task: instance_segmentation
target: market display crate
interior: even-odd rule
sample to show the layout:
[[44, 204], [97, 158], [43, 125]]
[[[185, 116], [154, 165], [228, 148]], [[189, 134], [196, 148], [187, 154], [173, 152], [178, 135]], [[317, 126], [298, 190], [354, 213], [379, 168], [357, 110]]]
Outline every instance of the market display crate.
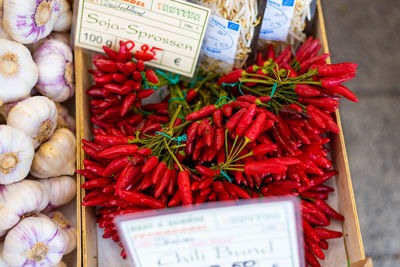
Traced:
[[[353, 192], [343, 133], [342, 132], [339, 111], [336, 111], [336, 120], [341, 132], [337, 135], [332, 136], [331, 155], [335, 168], [339, 173], [335, 178], [331, 180], [329, 185], [337, 189], [329, 199], [328, 203], [346, 217], [344, 223], [332, 222], [330, 229], [344, 232], [344, 237], [329, 242], [330, 248], [326, 253], [326, 258], [323, 262], [323, 266], [345, 266], [349, 264], [359, 264], [351, 266], [372, 266], [371, 262], [365, 259], [364, 251]], [[130, 266], [129, 262], [121, 259], [118, 245], [112, 241], [100, 238], [102, 234], [96, 224], [95, 208], [80, 206], [80, 204], [85, 194], [84, 190], [78, 190], [77, 197], [77, 211], [78, 229], [78, 246], [77, 257], [83, 261], [77, 261], [77, 266], [91, 267], [96, 266]], [[77, 151], [77, 169], [83, 169], [83, 162], [85, 155], [82, 149], [82, 139], [92, 139], [92, 125], [89, 118], [89, 97], [84, 93], [90, 86], [92, 81], [88, 71], [92, 66], [92, 53], [79, 47], [75, 47], [76, 94]], [[323, 45], [323, 52], [328, 54], [328, 45], [323, 16], [321, 2], [318, 1], [313, 30], [313, 36], [320, 39]], [[84, 177], [78, 174], [78, 184], [84, 184]]]

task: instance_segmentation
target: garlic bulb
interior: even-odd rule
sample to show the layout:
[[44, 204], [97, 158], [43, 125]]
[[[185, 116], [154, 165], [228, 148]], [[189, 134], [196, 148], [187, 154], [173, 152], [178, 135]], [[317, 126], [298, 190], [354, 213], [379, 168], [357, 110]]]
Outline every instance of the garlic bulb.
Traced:
[[36, 214], [46, 208], [49, 202], [49, 197], [46, 189], [40, 182], [26, 179], [16, 183], [4, 186], [0, 184], [0, 236], [2, 236], [11, 228], [18, 223], [21, 217], [27, 214]]
[[1, 87], [0, 94], [0, 98], [1, 104], [17, 101], [28, 97], [31, 90], [35, 85], [38, 79], [38, 71], [36, 66], [28, 49], [22, 44], [2, 38], [0, 38], [0, 83]]
[[29, 266], [52, 266], [58, 264], [61, 260], [66, 247], [66, 242], [64, 237], [54, 222], [48, 218], [44, 217], [29, 217], [23, 219], [12, 229], [8, 233], [4, 242], [3, 255], [5, 261], [10, 267]]
[[35, 177], [40, 178], [46, 178], [64, 175], [73, 175], [75, 170], [76, 146], [76, 140], [74, 134], [66, 128], [56, 129], [55, 132], [48, 141], [42, 144], [36, 152], [32, 164], [30, 173]]
[[0, 242], [0, 267], [8, 267], [6, 263], [4, 261], [2, 257], [2, 252], [4, 244], [5, 243]]
[[36, 42], [50, 34], [59, 17], [60, 11], [60, 5], [59, 0], [3, 0], [3, 24], [5, 29], [12, 38], [20, 43], [27, 44]]
[[57, 120], [57, 110], [54, 102], [43, 96], [34, 96], [20, 102], [11, 109], [7, 117], [7, 124], [16, 128], [23, 130], [27, 135], [31, 137], [35, 148], [48, 139], [55, 131]]
[[70, 30], [72, 22], [72, 16], [73, 18], [72, 12], [70, 8], [70, 5], [67, 0], [60, 0], [60, 14], [59, 18], [55, 24], [53, 30], [59, 32], [65, 32]]
[[63, 102], [72, 96], [74, 92], [74, 78], [73, 57], [71, 48], [67, 45], [60, 41], [52, 39], [54, 40], [46, 40], [37, 47], [33, 57], [38, 69], [39, 75], [38, 81], [36, 85], [36, 88], [41, 94], [46, 96], [57, 102]]
[[58, 227], [60, 231], [63, 235], [65, 240], [66, 240], [66, 249], [64, 253], [64, 255], [65, 255], [71, 252], [76, 248], [77, 244], [77, 235], [76, 237], [77, 230], [69, 220], [59, 211], [56, 211], [49, 213], [48, 216]]
[[57, 111], [58, 111], [57, 128], [68, 128], [71, 132], [75, 133], [76, 129], [76, 123], [74, 117], [71, 116], [68, 111], [65, 107], [58, 103], [56, 103]]
[[46, 209], [48, 211], [52, 210], [69, 202], [75, 197], [76, 193], [76, 182], [74, 178], [69, 176], [61, 176], [57, 177], [48, 179], [40, 179], [39, 182], [43, 184], [47, 190], [49, 197], [49, 203]]
[[23, 179], [28, 175], [32, 162], [34, 154], [34, 148], [30, 138], [22, 131], [7, 125], [0, 125], [0, 184], [10, 184], [19, 181]]

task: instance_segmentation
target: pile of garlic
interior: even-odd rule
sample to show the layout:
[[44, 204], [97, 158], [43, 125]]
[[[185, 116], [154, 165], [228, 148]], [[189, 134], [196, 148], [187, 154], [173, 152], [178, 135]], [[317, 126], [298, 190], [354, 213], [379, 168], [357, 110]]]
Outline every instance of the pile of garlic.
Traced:
[[0, 108], [6, 124], [0, 126], [0, 266], [66, 266], [61, 260], [64, 255], [73, 251], [76, 247], [76, 229], [71, 223], [57, 208], [68, 204], [76, 196], [77, 184], [74, 176], [76, 155], [75, 120], [60, 103], [74, 96], [74, 86], [73, 54], [69, 44], [69, 35], [72, 19], [71, 8], [67, 0], [0, 0]]

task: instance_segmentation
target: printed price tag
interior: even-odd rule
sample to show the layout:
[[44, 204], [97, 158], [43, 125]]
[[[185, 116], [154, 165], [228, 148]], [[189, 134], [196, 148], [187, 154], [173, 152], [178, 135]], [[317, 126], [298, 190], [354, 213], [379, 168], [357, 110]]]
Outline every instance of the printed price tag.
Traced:
[[117, 49], [120, 40], [126, 41], [130, 40], [135, 43], [134, 49], [139, 49], [145, 44], [150, 52], [155, 54], [156, 58], [146, 64], [192, 78], [203, 40], [210, 12], [208, 8], [197, 5], [181, 0], [80, 0], [77, 17], [77, 24], [75, 40], [75, 45], [96, 51], [102, 52], [102, 45], [108, 46], [113, 49]]
[[275, 201], [251, 200], [236, 204], [217, 203], [196, 207], [188, 207], [168, 209], [169, 211], [156, 211], [120, 217], [116, 219], [119, 230], [131, 259], [136, 267], [275, 267], [292, 267], [303, 266], [301, 246], [302, 242], [299, 228], [301, 224], [297, 220], [299, 215], [295, 212], [297, 203], [293, 200]]
[[269, 40], [286, 41], [289, 30], [291, 23], [293, 17], [294, 7], [296, 0], [268, 0], [264, 15], [260, 32], [259, 38]]
[[211, 57], [230, 64], [234, 64], [234, 58], [236, 53], [239, 36], [240, 24], [232, 22], [223, 18], [211, 14], [209, 21], [207, 30], [202, 49], [203, 53]]

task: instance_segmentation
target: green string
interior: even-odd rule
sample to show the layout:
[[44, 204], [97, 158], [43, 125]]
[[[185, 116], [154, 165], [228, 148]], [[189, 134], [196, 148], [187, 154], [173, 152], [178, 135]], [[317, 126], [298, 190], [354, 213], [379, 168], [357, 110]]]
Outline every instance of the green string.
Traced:
[[175, 77], [173, 77], [171, 72], [168, 73], [168, 75], [166, 74], [162, 71], [157, 69], [155, 72], [161, 75], [166, 78], [169, 82], [171, 84], [176, 84], [180, 81], [179, 80], [180, 75], [178, 74], [177, 73]]
[[229, 174], [227, 174], [221, 169], [220, 168], [220, 172], [228, 181], [232, 183], [232, 181], [230, 177], [227, 175]]
[[242, 83], [241, 82], [237, 82], [235, 83], [222, 83], [223, 86], [229, 86], [233, 87], [239, 84], [238, 88], [239, 92], [243, 95], [246, 95], [242, 92], [241, 85], [242, 87]]
[[193, 81], [190, 82], [189, 87], [190, 89], [194, 87], [198, 81], [200, 81], [204, 79], [206, 77], [201, 76], [200, 77], [196, 77]]
[[178, 146], [180, 145], [180, 141], [181, 142], [187, 141], [187, 136], [188, 135], [184, 134], [176, 138], [173, 138], [167, 134], [162, 132], [157, 131], [154, 133], [159, 134], [160, 134], [172, 140], [176, 140], [178, 142]]
[[278, 85], [276, 82], [273, 86], [272, 91], [270, 97], [272, 98], [277, 88], [277, 84]]
[[182, 98], [173, 98], [168, 100], [168, 103], [173, 102], [171, 101], [181, 100], [185, 101], [186, 99], [187, 93], [183, 90], [181, 90], [182, 93], [184, 97]]
[[[225, 96], [220, 97], [216, 102], [215, 105], [219, 105], [218, 104], [222, 99], [226, 99], [230, 101], [235, 101], [236, 99], [235, 98], [233, 99], [230, 98]], [[221, 106], [225, 104], [226, 104], [228, 103], [225, 103], [221, 104]]]

